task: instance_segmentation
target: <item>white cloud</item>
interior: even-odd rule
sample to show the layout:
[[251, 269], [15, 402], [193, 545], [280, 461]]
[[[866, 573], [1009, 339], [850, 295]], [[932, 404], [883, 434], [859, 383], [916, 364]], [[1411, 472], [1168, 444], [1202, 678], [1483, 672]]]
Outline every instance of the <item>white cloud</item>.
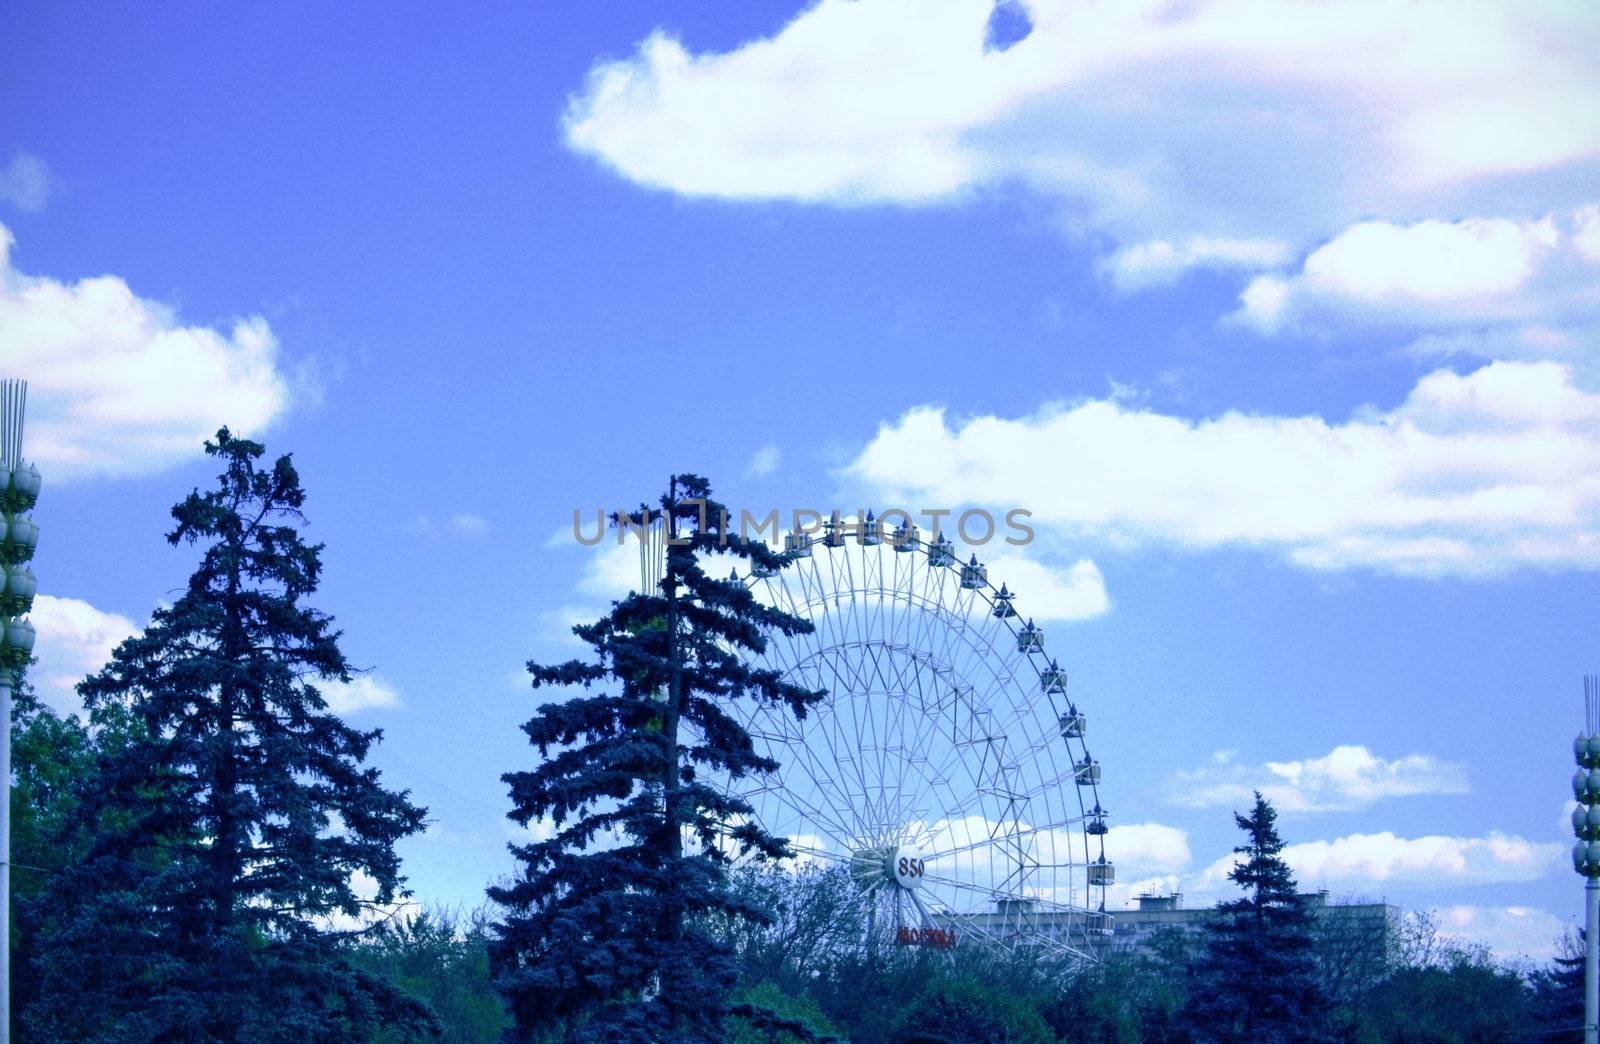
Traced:
[[1240, 308], [1231, 318], [1264, 333], [1340, 320], [1384, 323], [1428, 329], [1461, 329], [1489, 323], [1526, 323], [1593, 313], [1595, 296], [1600, 290], [1600, 267], [1586, 250], [1591, 207], [1560, 217], [1548, 216], [1535, 220], [1478, 217], [1456, 221], [1424, 220], [1409, 225], [1373, 219], [1354, 224], [1311, 253], [1297, 273], [1260, 275], [1240, 294]]
[[373, 708], [391, 708], [400, 706], [399, 695], [391, 685], [370, 674], [355, 675], [349, 683], [335, 681], [317, 682], [316, 686], [332, 711], [342, 716]]
[[1142, 895], [1167, 896], [1185, 893], [1185, 886], [1178, 874], [1160, 874], [1137, 879], [1129, 879], [1121, 874], [1123, 867], [1119, 857], [1108, 848], [1107, 854], [1118, 866], [1119, 880], [1105, 889], [1105, 908], [1114, 914], [1117, 910], [1137, 908], [1137, 898]]
[[[538, 635], [544, 640], [558, 646], [568, 646], [574, 649], [586, 646], [572, 633], [575, 626], [592, 623], [604, 615], [607, 610], [601, 606], [578, 604], [564, 604], [540, 614], [538, 618]], [[529, 677], [525, 670], [520, 670], [508, 675], [511, 686], [518, 691], [526, 690], [529, 684]]]
[[1543, 964], [1558, 954], [1560, 941], [1570, 926], [1547, 911], [1525, 906], [1494, 907], [1458, 905], [1436, 910], [1439, 930], [1445, 935], [1467, 942], [1485, 946], [1505, 961], [1526, 958]]
[[[1020, 616], [1038, 621], [1075, 621], [1108, 613], [1111, 605], [1100, 570], [1092, 560], [1081, 559], [1059, 569], [1018, 555], [979, 555], [995, 588], [1004, 582], [1018, 597], [1015, 605]], [[573, 591], [580, 598], [541, 615], [541, 631], [548, 640], [572, 642], [571, 627], [596, 620], [606, 612], [603, 602], [622, 598], [641, 584], [640, 542], [632, 533], [619, 545], [615, 530], [603, 530], [604, 538], [596, 545], [577, 548], [586, 557]], [[723, 578], [736, 567], [742, 575], [749, 570], [743, 561], [732, 556], [702, 556], [701, 564], [709, 576]], [[820, 570], [812, 582], [828, 588], [841, 574]], [[565, 546], [571, 539], [570, 532], [560, 532], [550, 539], [548, 546]], [[968, 610], [977, 617], [987, 612], [988, 603], [973, 599]], [[951, 588], [946, 593], [953, 603], [958, 578], [951, 572], [942, 579]], [[856, 515], [841, 518], [844, 525], [854, 525]], [[759, 598], [766, 589], [758, 588]]]
[[1579, 255], [1590, 261], [1600, 262], [1600, 204], [1590, 204], [1575, 211], [1573, 217], [1574, 229], [1572, 239], [1572, 246]]
[[317, 918], [320, 927], [328, 931], [348, 933], [370, 930], [381, 922], [407, 923], [421, 912], [418, 903], [403, 897], [404, 893], [388, 903], [377, 903], [379, 884], [373, 876], [364, 870], [356, 869], [349, 874], [349, 885], [359, 905], [359, 911], [354, 915], [337, 910]]
[[[642, 581], [642, 544], [634, 531], [630, 530], [622, 542], [618, 542], [618, 530], [607, 530], [601, 543], [578, 549], [588, 557], [575, 588], [579, 594], [610, 600], [619, 599], [640, 588]], [[737, 566], [741, 573], [748, 571], [742, 559], [732, 556], [700, 553], [699, 563], [708, 576], [723, 579]], [[601, 615], [601, 610], [591, 615]]]
[[1259, 270], [1280, 266], [1290, 261], [1291, 251], [1288, 245], [1280, 241], [1268, 239], [1234, 240], [1196, 236], [1177, 243], [1163, 239], [1150, 240], [1121, 249], [1102, 263], [1102, 269], [1120, 289], [1131, 291], [1172, 283], [1194, 268], [1239, 268]]
[[[1303, 890], [1327, 886], [1368, 886], [1392, 883], [1412, 886], [1447, 887], [1452, 885], [1532, 881], [1541, 878], [1565, 856], [1566, 844], [1529, 841], [1518, 836], [1492, 832], [1485, 837], [1427, 836], [1407, 839], [1385, 831], [1371, 834], [1353, 834], [1331, 840], [1321, 840], [1285, 846], [1282, 853]], [[1231, 854], [1213, 863], [1200, 877], [1202, 887], [1221, 888], [1238, 857]]]
[[1115, 398], [1049, 406], [1021, 419], [981, 416], [951, 424], [942, 408], [917, 407], [881, 429], [844, 472], [887, 502], [966, 504], [977, 489], [989, 506], [1028, 507], [1036, 527], [1064, 538], [1091, 536], [1115, 542], [1162, 541], [1192, 547], [1239, 545], [1276, 549], [1301, 565], [1322, 569], [1366, 567], [1399, 574], [1482, 574], [1525, 566], [1600, 568], [1600, 396], [1573, 386], [1569, 369], [1554, 363], [1496, 362], [1465, 376], [1441, 369], [1421, 379], [1403, 404], [1386, 412], [1366, 408], [1345, 424], [1319, 418], [1230, 413], [1200, 422], [1130, 407]]
[[[642, 580], [641, 541], [631, 529], [619, 543], [619, 530], [602, 527], [600, 542], [587, 546], [577, 543], [571, 530], [557, 531], [545, 544], [552, 548], [575, 547], [584, 558], [581, 570], [572, 588], [579, 600], [559, 606], [540, 615], [540, 630], [546, 640], [564, 644], [577, 642], [571, 631], [574, 625], [591, 623], [608, 613], [607, 603], [621, 599], [640, 587]], [[709, 576], [726, 577], [738, 559], [703, 555], [701, 563]], [[590, 539], [596, 531], [592, 517], [584, 522], [583, 536]]]
[[22, 212], [35, 213], [42, 211], [46, 206], [52, 185], [47, 165], [36, 156], [23, 152], [14, 156], [10, 164], [0, 171], [0, 200], [8, 202]]
[[1106, 854], [1115, 862], [1119, 871], [1155, 875], [1175, 873], [1187, 866], [1191, 859], [1187, 833], [1181, 829], [1156, 823], [1114, 825], [1110, 828], [1105, 839]]
[[489, 529], [489, 522], [480, 516], [468, 513], [459, 513], [451, 516], [447, 523], [447, 527], [452, 535], [474, 539], [481, 539], [487, 536]]
[[1215, 807], [1246, 808], [1257, 790], [1281, 812], [1311, 812], [1355, 809], [1382, 800], [1402, 796], [1464, 794], [1469, 789], [1463, 766], [1419, 753], [1388, 760], [1376, 756], [1363, 745], [1339, 745], [1323, 757], [1250, 766], [1238, 763], [1230, 752], [1220, 752], [1202, 769], [1178, 772], [1167, 789], [1176, 804], [1198, 808]]
[[36, 597], [28, 617], [38, 631], [34, 654], [38, 662], [31, 668], [30, 679], [42, 699], [58, 710], [76, 711], [80, 705], [74, 692], [75, 685], [109, 661], [117, 645], [140, 630], [133, 622], [122, 615], [103, 611], [83, 600], [41, 594]]
[[[562, 830], [570, 828], [574, 822], [570, 819], [560, 824], [548, 818], [535, 817], [530, 819], [525, 827], [509, 821], [505, 823], [504, 828], [507, 836], [518, 844], [541, 843], [553, 840]], [[598, 831], [593, 841], [579, 851], [604, 851], [627, 844], [630, 840], [629, 836], [621, 826], [609, 826]]]
[[1559, 360], [1565, 358], [1580, 362], [1587, 346], [1600, 345], [1600, 322], [1587, 322], [1579, 320], [1556, 324], [1540, 322], [1518, 323], [1496, 323], [1458, 329], [1431, 331], [1416, 338], [1405, 350], [1407, 354], [1419, 357], [1471, 354], [1486, 359], [1515, 360]]
[[693, 53], [668, 32], [656, 31], [630, 57], [597, 63], [565, 114], [568, 143], [638, 183], [693, 196], [851, 204], [944, 202], [1011, 181], [1078, 203], [1123, 242], [1204, 235], [1227, 239], [1318, 235], [1372, 213], [1425, 216], [1448, 189], [1459, 199], [1491, 190], [1505, 175], [1553, 169], [1590, 159], [1600, 150], [1600, 87], [1591, 61], [1566, 43], [1600, 34], [1596, 11], [1584, 5], [1380, 4], [1216, 0], [1178, 5], [1157, 2], [1086, 5], [1063, 0], [1027, 1], [1032, 32], [1002, 52], [983, 46], [994, 0], [820, 0], [776, 33], [721, 53]]
[[487, 536], [490, 528], [488, 521], [480, 516], [469, 513], [458, 513], [445, 520], [442, 525], [434, 520], [431, 516], [419, 515], [403, 527], [410, 535], [431, 539], [439, 537], [442, 533], [465, 539], [480, 540]]
[[1553, 222], [1470, 219], [1457, 222], [1429, 220], [1404, 227], [1381, 221], [1361, 222], [1309, 256], [1304, 265], [1304, 278], [1325, 291], [1371, 301], [1397, 295], [1431, 301], [1452, 301], [1502, 293], [1524, 285], [1542, 258], [1557, 246], [1558, 238]]
[[1007, 585], [1018, 597], [1016, 607], [1021, 616], [1038, 620], [1079, 620], [1102, 615], [1109, 611], [1110, 603], [1100, 571], [1093, 561], [1082, 558], [1064, 569], [1057, 569], [1017, 555], [997, 555], [984, 559], [991, 583]]
[[237, 319], [226, 333], [208, 326], [183, 326], [169, 306], [137, 296], [122, 279], [108, 275], [68, 283], [24, 274], [10, 265], [11, 233], [0, 225], [0, 354], [11, 372], [30, 381], [26, 451], [52, 482], [91, 476], [148, 474], [200, 454], [202, 442], [225, 423], [237, 433], [256, 432], [281, 414], [288, 404], [288, 384], [279, 367], [277, 342], [264, 318]]
[[798, 869], [810, 866], [826, 867], [832, 865], [831, 861], [817, 854], [828, 850], [828, 843], [821, 835], [813, 833], [795, 833], [787, 839], [796, 852], [790, 859], [778, 860], [779, 865], [792, 869]]
[[771, 474], [779, 467], [781, 460], [781, 450], [776, 445], [768, 445], [758, 449], [753, 456], [748, 468], [749, 473], [756, 476], [763, 476]]
[[629, 535], [624, 542], [618, 543], [613, 532], [607, 531], [607, 538], [597, 545], [581, 549], [588, 556], [577, 589], [581, 594], [608, 599], [619, 599], [641, 586], [641, 544], [637, 537]]
[[[572, 633], [573, 626], [591, 623], [608, 613], [607, 603], [623, 598], [641, 584], [640, 542], [631, 532], [623, 543], [618, 543], [616, 530], [602, 528], [603, 539], [590, 547], [574, 543], [572, 531], [560, 531], [550, 538], [546, 547], [575, 547], [584, 558], [581, 570], [573, 588], [578, 600], [560, 605], [541, 614], [539, 618], [539, 632], [544, 639], [557, 645], [575, 646], [581, 643]], [[526, 674], [518, 673], [515, 677], [515, 686], [520, 689], [527, 685]]]

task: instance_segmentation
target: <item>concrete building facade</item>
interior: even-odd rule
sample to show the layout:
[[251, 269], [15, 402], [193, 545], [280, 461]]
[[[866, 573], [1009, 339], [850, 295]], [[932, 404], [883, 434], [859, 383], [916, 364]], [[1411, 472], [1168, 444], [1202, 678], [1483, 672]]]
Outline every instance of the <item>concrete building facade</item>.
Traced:
[[[1301, 901], [1312, 916], [1312, 928], [1321, 960], [1386, 961], [1395, 955], [1393, 951], [1398, 942], [1402, 910], [1385, 902], [1361, 903], [1330, 902], [1327, 891], [1300, 894]], [[1136, 907], [1111, 913], [1112, 926], [1107, 945], [1113, 951], [1153, 954], [1161, 948], [1161, 939], [1180, 939], [1197, 945], [1202, 942], [1205, 925], [1216, 916], [1215, 906], [1186, 908], [1179, 893], [1167, 895], [1138, 895]]]

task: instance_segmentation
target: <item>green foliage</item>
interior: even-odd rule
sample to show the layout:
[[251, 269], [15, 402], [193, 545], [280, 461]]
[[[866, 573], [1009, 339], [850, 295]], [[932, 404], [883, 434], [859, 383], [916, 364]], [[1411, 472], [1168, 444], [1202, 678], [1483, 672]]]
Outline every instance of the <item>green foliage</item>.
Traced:
[[[669, 536], [660, 590], [628, 595], [603, 618], [573, 631], [593, 649], [593, 660], [528, 666], [535, 686], [582, 686], [584, 693], [544, 706], [523, 728], [542, 758], [536, 768], [505, 774], [517, 823], [548, 822], [555, 828], [550, 838], [511, 848], [520, 865], [517, 879], [488, 893], [505, 910], [490, 951], [498, 982], [509, 1000], [519, 1040], [555, 1032], [578, 1040], [721, 1040], [737, 973], [728, 943], [706, 928], [712, 919], [765, 919], [765, 912], [729, 890], [725, 866], [734, 855], [786, 856], [786, 844], [755, 823], [750, 805], [702, 778], [708, 772], [735, 778], [772, 772], [777, 764], [760, 754], [727, 705], [746, 698], [787, 709], [798, 716], [823, 695], [785, 682], [778, 671], [753, 667], [748, 654], [762, 652], [768, 632], [806, 633], [810, 623], [760, 603], [742, 582], [709, 578], [697, 556], [724, 553], [775, 569], [787, 559], [726, 529], [727, 515], [698, 476], [677, 476], [659, 503]], [[643, 508], [626, 522], [642, 526], [654, 509]]]
[[59, 843], [72, 835], [79, 801], [74, 789], [86, 778], [94, 761], [93, 747], [89, 731], [75, 716], [62, 717], [40, 702], [22, 677], [15, 688], [11, 726], [13, 776], [11, 794], [11, 844], [15, 871], [12, 876], [13, 900], [24, 905], [45, 891], [50, 877], [69, 863], [76, 847], [86, 843], [80, 835], [71, 849]]
[[[768, 981], [740, 989], [732, 996], [735, 1002], [801, 1025], [816, 1039], [840, 1038], [840, 1031], [827, 1017], [815, 1000], [807, 992], [788, 993], [773, 982]], [[726, 1039], [730, 1044], [782, 1044], [804, 1038], [780, 1029], [759, 1028], [749, 1019], [735, 1017], [729, 1020], [729, 1032]]]
[[477, 913], [464, 919], [447, 912], [424, 913], [408, 921], [391, 921], [355, 941], [350, 950], [353, 965], [426, 1005], [438, 1019], [437, 1033], [386, 1028], [371, 1038], [374, 1044], [395, 1044], [422, 1039], [452, 1044], [488, 1044], [499, 1041], [511, 1024], [502, 998], [493, 985], [489, 972], [487, 919]]
[[1518, 973], [1498, 966], [1481, 950], [1457, 949], [1434, 965], [1399, 969], [1377, 988], [1357, 1015], [1355, 1040], [1401, 1044], [1453, 1044], [1475, 1042], [1523, 1040], [1533, 1018], [1532, 991]]
[[[194, 492], [172, 510], [176, 525], [167, 539], [199, 548], [200, 562], [175, 604], [155, 611], [147, 632], [121, 643], [108, 666], [78, 687], [97, 730], [118, 740], [98, 743], [69, 817], [92, 835], [50, 882], [35, 970], [51, 983], [27, 1012], [27, 1026], [38, 1039], [242, 1041], [351, 1039], [391, 1023], [426, 1025], [423, 1008], [349, 962], [328, 919], [394, 901], [402, 888], [394, 842], [421, 828], [424, 813], [362, 764], [380, 733], [354, 730], [328, 711], [316, 681], [350, 679], [330, 618], [302, 604], [320, 578], [320, 548], [301, 541], [298, 526], [305, 493], [287, 455], [268, 468], [257, 466], [264, 447], [223, 431], [205, 449], [225, 467], [214, 490]], [[376, 882], [376, 896], [358, 896], [352, 881], [358, 873]]]
[[77, 788], [93, 763], [92, 741], [88, 731], [75, 717], [59, 715], [38, 700], [23, 675], [16, 678], [11, 726], [13, 779], [10, 793], [12, 872], [12, 1029], [17, 1032], [27, 1011], [43, 988], [38, 968], [41, 924], [52, 878], [84, 851], [89, 839], [76, 828]]
[[1089, 1044], [1137, 1044], [1144, 1041], [1172, 1041], [1183, 1036], [1181, 1013], [1186, 997], [1187, 964], [1140, 956], [1119, 954], [1066, 978], [1044, 1010], [1045, 1017], [1059, 1038]]
[[972, 977], [962, 976], [951, 978], [935, 978], [912, 1003], [902, 1010], [897, 1028], [897, 1037], [901, 1040], [949, 1041], [964, 1044], [1050, 1044], [1057, 1038], [1030, 999]]
[[810, 867], [788, 870], [775, 867], [747, 869], [735, 875], [734, 890], [773, 913], [765, 924], [719, 923], [712, 927], [734, 950], [746, 990], [761, 988], [814, 1003], [837, 1033], [860, 1044], [895, 1044], [923, 1032], [954, 1040], [980, 1039], [1055, 1040], [1044, 1015], [1066, 979], [1062, 968], [1038, 955], [1002, 952], [974, 945], [947, 952], [882, 944], [863, 934], [868, 907], [847, 869]]
[[788, 994], [804, 994], [860, 941], [861, 928], [867, 916], [867, 902], [847, 868], [809, 865], [796, 869], [757, 865], [742, 868], [732, 876], [732, 891], [743, 904], [766, 911], [769, 917], [762, 923], [739, 918], [717, 918], [707, 927], [730, 944], [744, 983], [772, 983]]

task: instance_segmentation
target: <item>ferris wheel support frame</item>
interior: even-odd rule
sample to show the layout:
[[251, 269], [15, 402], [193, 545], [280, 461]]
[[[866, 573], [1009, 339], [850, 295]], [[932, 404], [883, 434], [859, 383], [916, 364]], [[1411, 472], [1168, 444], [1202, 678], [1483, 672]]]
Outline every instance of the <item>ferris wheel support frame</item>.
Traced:
[[[871, 514], [846, 526], [835, 515], [818, 540], [800, 532], [786, 535], [792, 565], [810, 560], [795, 578], [798, 595], [783, 577], [790, 569], [754, 571], [743, 580], [752, 586], [761, 585], [784, 610], [808, 618], [848, 606], [850, 614], [826, 643], [815, 635], [795, 641], [791, 656], [768, 658], [772, 665], [798, 677], [827, 661], [839, 681], [841, 653], [861, 655], [850, 668], [851, 695], [892, 695], [909, 704], [911, 692], [890, 692], [905, 674], [886, 675], [884, 657], [909, 658], [917, 667], [919, 709], [928, 714], [927, 693], [920, 689], [923, 669], [948, 684], [935, 698], [977, 703], [978, 687], [960, 677], [951, 659], [964, 645], [999, 680], [995, 663], [1010, 663], [985, 635], [981, 649], [970, 621], [975, 613], [999, 623], [1021, 659], [1003, 679], [1009, 685], [1026, 664], [1057, 725], [1023, 749], [1007, 752], [1008, 734], [978, 728], [988, 709], [973, 711], [966, 740], [951, 740], [951, 754], [937, 772], [952, 770], [949, 760], [977, 755], [995, 780], [1048, 752], [1044, 746], [1065, 741], [1070, 766], [1042, 781], [1046, 787], [1070, 787], [1078, 795], [1078, 811], [1039, 823], [1023, 820], [1023, 810], [1040, 793], [1004, 787], [983, 788], [944, 813], [972, 814], [986, 796], [1003, 805], [1012, 830], [927, 852], [908, 840], [911, 824], [904, 807], [904, 769], [919, 756], [893, 747], [886, 736], [858, 736], [855, 748], [841, 751], [828, 735], [828, 751], [813, 750], [801, 723], [755, 717], [746, 723], [752, 736], [791, 753], [813, 785], [855, 772], [861, 807], [829, 806], [820, 791], [812, 801], [794, 792], [780, 777], [746, 789], [749, 796], [770, 795], [803, 823], [836, 842], [853, 838], [853, 847], [843, 852], [791, 840], [796, 855], [826, 864], [848, 867], [867, 896], [888, 888], [897, 932], [905, 943], [905, 906], [917, 911], [916, 937], [924, 931], [948, 934], [951, 944], [961, 928], [991, 940], [1015, 920], [1014, 938], [1092, 961], [1110, 925], [1103, 903], [1115, 873], [1105, 854], [1106, 814], [1099, 804], [1099, 764], [1088, 753], [1083, 715], [1066, 695], [1066, 673], [1044, 654], [1043, 632], [1017, 613], [1008, 586], [994, 587], [975, 555], [963, 564], [942, 535], [924, 541], [914, 525], [900, 525], [890, 535]], [[937, 863], [985, 848], [1003, 848], [1015, 864], [1007, 877], [986, 885], [939, 873]], [[1083, 904], [1027, 893], [1029, 877], [1044, 869], [1082, 871]], [[1030, 862], [1030, 846], [1071, 827], [1081, 834], [1082, 861]], [[892, 599], [896, 610], [915, 621], [906, 633], [876, 634], [861, 622], [864, 601]], [[884, 760], [890, 752], [900, 759], [902, 777], [896, 803], [870, 780], [860, 761], [875, 753]], [[924, 886], [982, 897], [998, 910], [979, 914], [930, 909]], [[1068, 923], [1067, 944], [1036, 927], [1041, 915]], [[891, 864], [906, 858], [920, 867], [915, 886], [896, 876]], [[838, 563], [833, 552], [853, 547], [862, 549], [859, 577], [848, 554]], [[959, 578], [954, 605], [945, 599], [948, 573]], [[1030, 707], [1024, 704], [1004, 726], [1017, 727]], [[920, 590], [914, 585], [916, 560], [925, 561]], [[828, 562], [825, 579], [819, 558]]]

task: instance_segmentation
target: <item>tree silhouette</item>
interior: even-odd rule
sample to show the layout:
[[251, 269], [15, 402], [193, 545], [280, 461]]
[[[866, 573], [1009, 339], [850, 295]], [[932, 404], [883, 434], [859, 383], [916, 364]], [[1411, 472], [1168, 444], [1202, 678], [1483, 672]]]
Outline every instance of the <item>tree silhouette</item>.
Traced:
[[1233, 850], [1243, 857], [1227, 875], [1246, 892], [1243, 897], [1219, 904], [1215, 918], [1206, 925], [1206, 950], [1197, 964], [1185, 1018], [1201, 1040], [1272, 1042], [1316, 1039], [1327, 1005], [1317, 982], [1309, 915], [1299, 899], [1291, 871], [1280, 855], [1284, 845], [1276, 831], [1276, 811], [1257, 791], [1250, 815], [1235, 815], [1236, 824], [1246, 835], [1246, 842]]
[[[317, 683], [351, 679], [331, 618], [303, 604], [320, 581], [320, 545], [305, 544], [299, 533], [304, 492], [288, 455], [262, 468], [263, 446], [222, 431], [204, 449], [224, 466], [215, 489], [193, 492], [174, 508], [169, 542], [199, 547], [201, 560], [175, 604], [157, 610], [147, 631], [120, 644], [108, 666], [78, 686], [94, 723], [119, 729], [118, 743], [101, 746], [78, 811], [95, 831], [87, 852], [58, 876], [50, 948], [40, 957], [50, 989], [33, 1008], [29, 1023], [44, 1040], [336, 1040], [364, 1036], [381, 1023], [426, 1024], [427, 1012], [346, 961], [329, 919], [393, 901], [402, 889], [395, 841], [422, 828], [424, 811], [381, 784], [377, 769], [362, 765], [380, 732], [355, 730], [329, 711]], [[372, 896], [359, 893], [358, 877], [371, 882]]]
[[490, 954], [522, 1040], [556, 1032], [571, 1039], [665, 1041], [722, 1039], [736, 972], [729, 946], [703, 924], [705, 918], [765, 920], [764, 910], [730, 890], [725, 867], [738, 854], [784, 857], [786, 843], [763, 830], [748, 804], [706, 781], [707, 770], [735, 779], [772, 772], [777, 764], [756, 751], [750, 736], [728, 708], [739, 699], [785, 706], [798, 716], [823, 695], [785, 682], [778, 671], [753, 666], [745, 655], [764, 650], [767, 632], [806, 633], [810, 623], [759, 602], [742, 581], [710, 578], [700, 556], [726, 554], [762, 569], [783, 567], [786, 557], [728, 531], [726, 513], [700, 476], [675, 475], [658, 505], [612, 521], [642, 528], [654, 517], [666, 528], [665, 562], [658, 590], [627, 595], [597, 622], [573, 630], [593, 651], [593, 660], [529, 666], [534, 687], [581, 686], [583, 693], [541, 707], [523, 729], [545, 760], [532, 770], [507, 773], [515, 822], [547, 825], [550, 836], [511, 848], [520, 864], [516, 881], [489, 891], [505, 912]]

